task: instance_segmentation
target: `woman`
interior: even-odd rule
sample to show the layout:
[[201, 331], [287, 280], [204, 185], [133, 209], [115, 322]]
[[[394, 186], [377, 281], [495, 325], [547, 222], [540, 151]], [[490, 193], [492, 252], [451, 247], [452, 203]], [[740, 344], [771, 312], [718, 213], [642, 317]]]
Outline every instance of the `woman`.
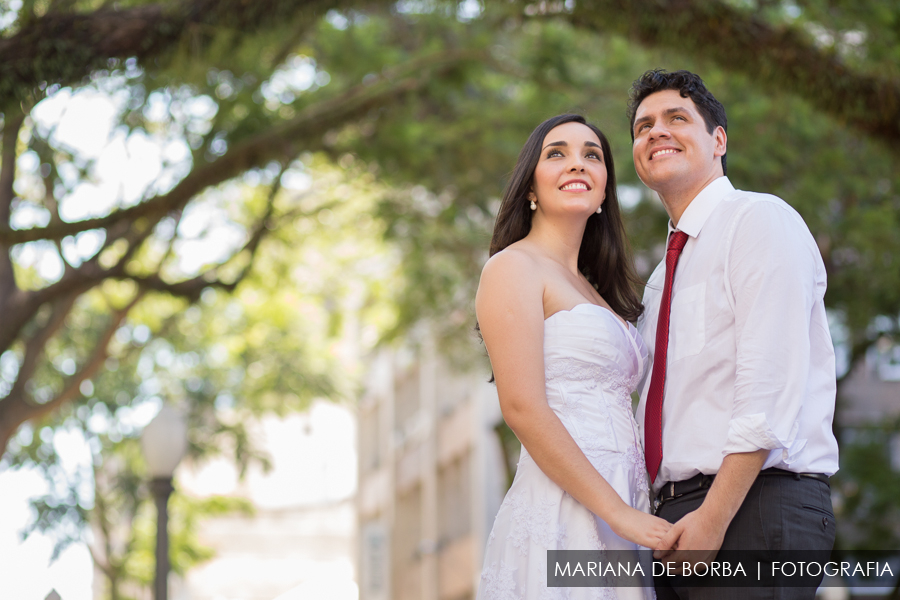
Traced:
[[562, 597], [653, 597], [651, 589], [546, 588], [546, 550], [634, 550], [641, 546], [654, 549], [671, 525], [650, 514], [647, 480], [638, 430], [633, 418], [630, 396], [643, 374], [648, 354], [635, 328], [628, 321], [635, 321], [644, 309], [633, 286], [637, 279], [630, 260], [617, 199], [614, 169], [609, 144], [602, 132], [577, 115], [562, 115], [547, 120], [534, 130], [523, 148], [502, 201], [476, 299], [477, 319], [490, 357], [503, 415], [523, 445], [516, 477], [502, 505], [489, 538], [478, 599], [541, 598], [567, 591]]

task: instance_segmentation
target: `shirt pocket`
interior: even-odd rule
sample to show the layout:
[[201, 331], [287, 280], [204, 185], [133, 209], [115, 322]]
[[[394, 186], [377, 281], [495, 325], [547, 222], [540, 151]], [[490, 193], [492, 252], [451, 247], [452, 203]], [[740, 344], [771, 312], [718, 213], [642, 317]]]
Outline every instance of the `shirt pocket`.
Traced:
[[681, 289], [673, 298], [670, 316], [670, 345], [669, 356], [672, 361], [698, 354], [705, 345], [705, 292], [706, 282]]

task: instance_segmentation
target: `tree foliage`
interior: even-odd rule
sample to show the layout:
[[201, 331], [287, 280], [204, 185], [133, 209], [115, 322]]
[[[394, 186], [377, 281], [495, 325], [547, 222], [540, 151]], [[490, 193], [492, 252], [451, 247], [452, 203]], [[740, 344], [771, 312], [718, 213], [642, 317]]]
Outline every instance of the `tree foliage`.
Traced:
[[811, 0], [797, 3], [779, 2], [733, 2], [709, 0], [634, 1], [626, 0], [577, 2], [569, 20], [576, 26], [621, 33], [639, 42], [708, 56], [723, 69], [744, 74], [774, 91], [786, 91], [802, 97], [815, 107], [890, 145], [900, 139], [900, 80], [898, 76], [896, 24], [900, 18], [897, 7], [889, 4], [865, 5], [858, 3]]
[[866, 427], [853, 429], [844, 439], [845, 443], [842, 448], [842, 470], [839, 478], [840, 510], [849, 522], [839, 529], [839, 536], [836, 546], [842, 550], [852, 552], [856, 550], [879, 550], [887, 553], [895, 552], [900, 544], [900, 506], [897, 502], [895, 494], [900, 493], [900, 478], [884, 475], [892, 472], [890, 452], [892, 439], [900, 428], [900, 422], [894, 419]]

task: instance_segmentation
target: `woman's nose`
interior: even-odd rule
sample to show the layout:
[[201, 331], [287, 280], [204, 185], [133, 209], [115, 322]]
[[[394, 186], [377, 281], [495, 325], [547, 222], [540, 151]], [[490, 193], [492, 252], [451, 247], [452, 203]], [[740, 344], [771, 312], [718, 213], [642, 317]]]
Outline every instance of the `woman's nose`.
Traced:
[[576, 155], [571, 162], [569, 170], [572, 171], [584, 171], [584, 161], [580, 156]]

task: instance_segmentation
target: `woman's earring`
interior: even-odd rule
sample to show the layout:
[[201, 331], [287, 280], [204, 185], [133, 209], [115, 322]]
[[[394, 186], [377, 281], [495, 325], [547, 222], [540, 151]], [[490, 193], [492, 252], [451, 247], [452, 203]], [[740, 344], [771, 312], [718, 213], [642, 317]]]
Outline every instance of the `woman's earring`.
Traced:
[[596, 211], [597, 214], [601, 214], [602, 212], [602, 204], [601, 204]]
[[537, 207], [536, 202], [536, 197], [533, 193], [529, 195], [530, 203], [530, 210], [535, 211]]

